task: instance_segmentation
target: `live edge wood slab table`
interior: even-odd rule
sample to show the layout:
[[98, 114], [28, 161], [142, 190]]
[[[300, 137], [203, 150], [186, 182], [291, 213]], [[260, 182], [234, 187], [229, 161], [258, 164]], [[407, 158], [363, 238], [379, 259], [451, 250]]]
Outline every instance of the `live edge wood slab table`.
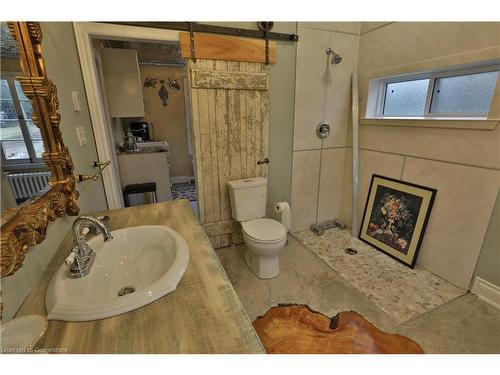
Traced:
[[[49, 321], [48, 330], [36, 346], [49, 352], [88, 353], [261, 353], [265, 352], [241, 303], [238, 298], [205, 233], [194, 217], [192, 210], [187, 200], [179, 200], [96, 213], [111, 216], [108, 226], [110, 230], [142, 225], [167, 225], [181, 234], [189, 245], [190, 258], [188, 267], [176, 290], [154, 302], [128, 313], [96, 321], [80, 322]], [[70, 231], [60, 245], [47, 270], [26, 300], [17, 315], [38, 314], [46, 316], [45, 303], [45, 293], [52, 275], [68, 255], [72, 245], [72, 234]]]

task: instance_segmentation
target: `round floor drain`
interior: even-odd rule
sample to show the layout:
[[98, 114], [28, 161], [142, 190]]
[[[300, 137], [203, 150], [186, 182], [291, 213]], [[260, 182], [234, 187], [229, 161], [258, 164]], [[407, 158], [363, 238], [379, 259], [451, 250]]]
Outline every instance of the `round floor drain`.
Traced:
[[118, 291], [118, 296], [123, 296], [135, 292], [135, 288], [132, 286], [126, 286], [122, 288]]
[[356, 250], [352, 248], [346, 248], [345, 251], [346, 254], [351, 255], [355, 255], [357, 254], [357, 250]]

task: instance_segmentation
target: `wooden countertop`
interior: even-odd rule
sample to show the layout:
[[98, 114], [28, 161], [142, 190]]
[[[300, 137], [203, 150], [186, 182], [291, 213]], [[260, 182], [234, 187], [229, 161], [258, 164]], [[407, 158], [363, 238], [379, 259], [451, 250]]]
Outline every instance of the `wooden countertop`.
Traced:
[[[108, 227], [112, 230], [133, 226], [152, 224], [162, 224], [170, 226], [184, 237], [189, 246], [190, 256], [188, 268], [175, 291], [143, 307], [127, 313], [109, 318], [86, 322], [77, 322], [49, 321], [47, 332], [36, 346], [50, 350], [59, 348], [70, 353], [262, 353], [264, 350], [241, 303], [238, 298], [205, 233], [196, 220], [187, 199], [102, 212], [111, 217]], [[69, 232], [59, 247], [47, 270], [27, 298], [17, 315], [36, 314], [46, 315], [45, 304], [45, 292], [54, 272], [68, 254], [72, 244], [72, 233]]]

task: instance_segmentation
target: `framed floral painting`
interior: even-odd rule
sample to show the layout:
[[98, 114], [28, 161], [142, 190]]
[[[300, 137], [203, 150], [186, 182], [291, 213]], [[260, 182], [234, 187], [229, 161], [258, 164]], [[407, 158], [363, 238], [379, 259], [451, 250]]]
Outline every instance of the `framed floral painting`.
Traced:
[[435, 189], [385, 177], [374, 174], [372, 177], [359, 235], [360, 239], [409, 267], [414, 268], [429, 217], [437, 190]]

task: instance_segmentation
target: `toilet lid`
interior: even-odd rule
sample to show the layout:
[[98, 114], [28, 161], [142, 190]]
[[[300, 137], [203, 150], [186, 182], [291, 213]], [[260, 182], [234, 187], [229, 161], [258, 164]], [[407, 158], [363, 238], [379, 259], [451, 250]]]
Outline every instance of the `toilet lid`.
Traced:
[[286, 229], [284, 225], [277, 221], [272, 219], [265, 218], [261, 218], [243, 222], [242, 223], [242, 228], [246, 235], [258, 241], [274, 242], [283, 238], [286, 234]]

